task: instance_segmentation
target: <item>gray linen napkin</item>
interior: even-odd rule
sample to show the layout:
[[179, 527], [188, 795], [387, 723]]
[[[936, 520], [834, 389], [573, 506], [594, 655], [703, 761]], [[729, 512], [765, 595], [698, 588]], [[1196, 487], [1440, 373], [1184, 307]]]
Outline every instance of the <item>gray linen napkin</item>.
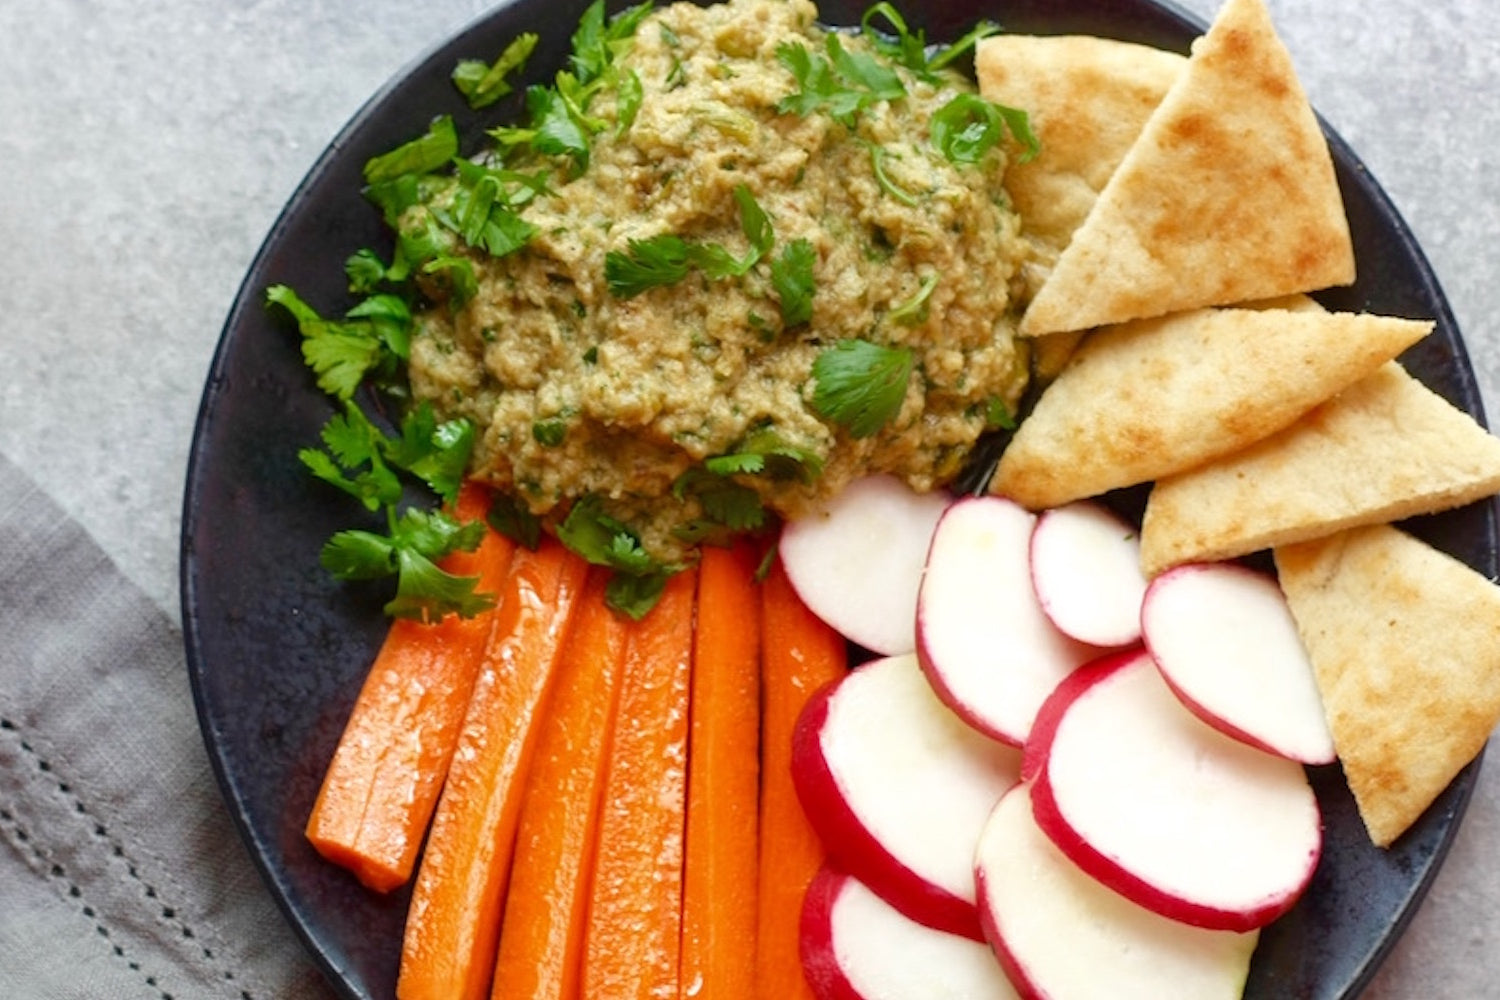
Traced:
[[333, 994], [310, 963], [264, 888], [221, 803], [196, 723], [178, 628], [124, 577], [93, 541], [11, 463], [0, 455], [0, 997], [15, 1000], [141, 998], [145, 1000], [324, 998]]

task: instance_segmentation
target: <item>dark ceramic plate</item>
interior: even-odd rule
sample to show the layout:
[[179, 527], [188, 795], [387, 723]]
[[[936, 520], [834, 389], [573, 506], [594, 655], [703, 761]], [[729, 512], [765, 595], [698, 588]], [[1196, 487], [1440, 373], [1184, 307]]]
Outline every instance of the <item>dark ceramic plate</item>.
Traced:
[[[436, 113], [452, 113], [469, 139], [517, 106], [501, 105], [480, 116], [466, 110], [447, 78], [459, 58], [491, 57], [520, 31], [535, 30], [543, 39], [530, 64], [532, 79], [547, 79], [566, 54], [572, 29], [587, 0], [515, 0], [502, 5], [415, 64], [374, 98], [336, 138], [293, 196], [256, 258], [229, 315], [206, 385], [187, 476], [182, 547], [182, 599], [187, 660], [204, 738], [228, 805], [272, 892], [330, 980], [348, 997], [392, 996], [407, 893], [377, 896], [314, 854], [301, 834], [323, 771], [385, 627], [377, 591], [333, 584], [316, 562], [319, 545], [335, 530], [349, 526], [350, 505], [302, 471], [295, 450], [314, 441], [331, 408], [302, 365], [295, 334], [268, 316], [261, 303], [266, 286], [286, 281], [328, 313], [348, 303], [340, 263], [360, 246], [387, 246], [377, 214], [359, 195], [361, 164], [422, 131]], [[1360, 991], [1413, 912], [1445, 854], [1474, 784], [1477, 764], [1465, 770], [1418, 824], [1388, 853], [1370, 847], [1337, 767], [1312, 772], [1326, 823], [1326, 849], [1312, 886], [1296, 909], [1263, 933], [1246, 995], [1253, 998], [1352, 998]], [[1450, 310], [1419, 248], [1396, 211], [1348, 147], [1330, 137], [1357, 250], [1359, 283], [1322, 298], [1329, 307], [1437, 320], [1437, 332], [1402, 359], [1415, 375], [1471, 414], [1481, 414], [1478, 390]], [[985, 16], [1018, 33], [1094, 33], [1183, 51], [1205, 26], [1179, 10], [1142, 0], [951, 0], [912, 18], [933, 40], [952, 39]], [[1413, 524], [1412, 530], [1488, 575], [1496, 573], [1496, 511], [1485, 503]], [[828, 24], [856, 24], [866, 0], [831, 0], [820, 12]]]

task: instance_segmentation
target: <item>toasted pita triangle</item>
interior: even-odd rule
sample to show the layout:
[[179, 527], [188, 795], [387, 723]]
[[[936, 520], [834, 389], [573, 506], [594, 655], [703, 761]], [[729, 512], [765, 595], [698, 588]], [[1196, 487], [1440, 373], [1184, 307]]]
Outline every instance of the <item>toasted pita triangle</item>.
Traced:
[[999, 463], [991, 488], [1035, 510], [1180, 472], [1244, 448], [1289, 426], [1301, 415], [1367, 375], [1428, 333], [1432, 323], [1360, 314], [1272, 309], [1205, 309], [1103, 329], [1091, 335], [1021, 423]]
[[975, 67], [980, 93], [991, 101], [1026, 110], [1042, 151], [1033, 161], [1009, 165], [1004, 182], [1027, 236], [1050, 253], [1047, 264], [1065, 247], [1151, 115], [1187, 63], [1183, 56], [1151, 47], [1091, 36], [1039, 36], [999, 34], [981, 40], [975, 50]]
[[1149, 576], [1186, 561], [1229, 559], [1269, 547], [1316, 538], [1359, 525], [1390, 522], [1470, 503], [1500, 491], [1500, 442], [1471, 419], [1392, 362], [1312, 411], [1285, 430], [1243, 451], [1157, 482], [1147, 502], [1141, 536], [1141, 566]]
[[1209, 32], [1195, 43], [1190, 60], [1118, 168], [1023, 317], [1020, 332], [1033, 336], [1118, 322], [1204, 306], [1236, 303], [1350, 283], [1355, 278], [1352, 244], [1328, 146], [1262, 0], [1227, 0]]
[[1462, 563], [1389, 526], [1377, 524], [1274, 550], [1281, 583], [1314, 669], [1329, 724], [1346, 778], [1373, 843], [1386, 847], [1412, 825], [1466, 764], [1475, 758], [1500, 719], [1500, 589]]

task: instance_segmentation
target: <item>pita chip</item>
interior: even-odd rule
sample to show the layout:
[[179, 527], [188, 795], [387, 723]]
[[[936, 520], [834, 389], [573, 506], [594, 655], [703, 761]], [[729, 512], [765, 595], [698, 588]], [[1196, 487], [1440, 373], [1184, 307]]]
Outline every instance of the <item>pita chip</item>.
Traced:
[[1204, 309], [1107, 328], [1089, 335], [1064, 371], [1045, 389], [1002, 455], [990, 488], [1036, 510], [1177, 473], [1240, 450], [1287, 427], [1305, 413], [1372, 372], [1431, 331], [1432, 323], [1362, 314], [1270, 309]]
[[1281, 584], [1312, 664], [1337, 752], [1371, 841], [1385, 848], [1413, 824], [1467, 763], [1476, 758], [1500, 717], [1500, 588], [1462, 563], [1388, 525], [1373, 525], [1274, 550]]
[[975, 67], [980, 93], [987, 99], [1026, 111], [1042, 150], [1032, 162], [1009, 165], [1004, 182], [1028, 236], [1055, 256], [1069, 241], [1146, 122], [1186, 64], [1185, 56], [1146, 46], [1090, 36], [1037, 36], [1002, 34], [981, 39], [975, 50]]
[[1110, 180], [1022, 318], [1020, 333], [1031, 336], [1087, 328], [1205, 306], [1235, 303], [1351, 283], [1355, 275], [1352, 243], [1327, 143], [1262, 0], [1227, 0], [1209, 31], [1195, 43], [1189, 61]]
[[[1185, 56], [1143, 45], [1090, 36], [1041, 36], [1002, 34], [981, 39], [975, 50], [975, 70], [981, 94], [990, 100], [1025, 110], [1041, 143], [1041, 153], [1032, 161], [1008, 166], [1004, 183], [1034, 254], [1023, 273], [1033, 291], [1039, 288], [1146, 122], [1186, 64]], [[1061, 370], [1081, 339], [1081, 332], [1069, 331], [1035, 339], [1032, 368], [1039, 379], [1047, 382]]]
[[1142, 569], [1149, 577], [1182, 562], [1229, 559], [1267, 548], [1324, 536], [1353, 526], [1390, 522], [1463, 505], [1500, 492], [1500, 439], [1405, 372], [1397, 362], [1391, 362], [1275, 435], [1243, 451], [1157, 482], [1147, 502], [1141, 536]]

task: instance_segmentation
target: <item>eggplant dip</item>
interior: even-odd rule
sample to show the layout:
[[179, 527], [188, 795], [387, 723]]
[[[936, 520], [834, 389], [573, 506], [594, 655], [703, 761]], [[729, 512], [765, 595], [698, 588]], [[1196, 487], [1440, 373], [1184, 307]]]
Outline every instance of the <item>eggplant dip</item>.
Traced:
[[[858, 34], [825, 34], [805, 0], [734, 0], [707, 8], [683, 2], [605, 29], [621, 36], [574, 126], [590, 134], [582, 156], [549, 155], [523, 143], [550, 124], [544, 97], [528, 96], [534, 127], [495, 129], [497, 157], [483, 169], [542, 170], [509, 190], [525, 245], [503, 255], [459, 249], [471, 263], [472, 284], [455, 304], [454, 289], [432, 281], [435, 306], [417, 316], [410, 351], [410, 387], [444, 418], [467, 418], [478, 430], [470, 473], [505, 491], [545, 520], [583, 497], [635, 531], [647, 552], [668, 562], [717, 527], [754, 527], [758, 506], [794, 518], [859, 475], [887, 471], [925, 492], [955, 477], [979, 434], [1011, 413], [1027, 378], [1026, 352], [1014, 335], [1018, 267], [1028, 253], [1001, 184], [1010, 141], [994, 141], [1005, 127], [954, 70], [908, 70]], [[475, 196], [462, 172], [399, 218], [403, 238], [434, 228], [433, 215], [464, 212]]]

